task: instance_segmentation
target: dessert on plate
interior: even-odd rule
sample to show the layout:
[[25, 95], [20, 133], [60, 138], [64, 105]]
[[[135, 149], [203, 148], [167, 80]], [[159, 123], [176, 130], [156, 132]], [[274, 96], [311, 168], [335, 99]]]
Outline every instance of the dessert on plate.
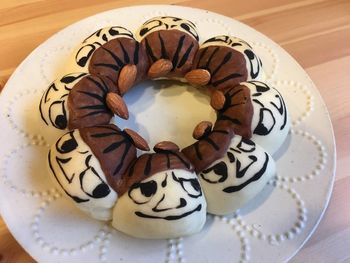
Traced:
[[[82, 41], [68, 67], [71, 71], [59, 76], [45, 91], [40, 102], [39, 108], [42, 119], [49, 129], [61, 130], [65, 132], [51, 148], [48, 157], [49, 171], [62, 190], [80, 209], [96, 219], [110, 221], [112, 226], [118, 230], [134, 237], [155, 239], [179, 237], [193, 234], [203, 229], [207, 213], [222, 215], [232, 213], [254, 198], [276, 173], [276, 165], [272, 156], [280, 147], [286, 138], [290, 127], [287, 106], [278, 90], [266, 83], [262, 62], [249, 43], [237, 37], [224, 35], [216, 36], [201, 42], [194, 23], [186, 19], [169, 16], [153, 17], [142, 24], [135, 34], [122, 26], [113, 26], [100, 29]], [[170, 138], [155, 145], [152, 153], [147, 153], [150, 149], [147, 142], [135, 131], [128, 129], [121, 130], [111, 122], [113, 117], [128, 119], [129, 111], [123, 97], [136, 84], [145, 80], [167, 79], [186, 82], [210, 94], [210, 106], [218, 113], [214, 124], [203, 119], [193, 130], [194, 143], [181, 149]]]

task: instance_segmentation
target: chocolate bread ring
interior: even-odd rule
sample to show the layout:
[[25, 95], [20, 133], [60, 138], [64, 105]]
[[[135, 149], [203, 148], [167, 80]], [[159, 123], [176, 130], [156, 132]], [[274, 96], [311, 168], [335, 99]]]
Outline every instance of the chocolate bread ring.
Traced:
[[[195, 24], [188, 20], [170, 16], [163, 16], [149, 19], [138, 30], [135, 39], [129, 30], [118, 26], [100, 29], [84, 40], [75, 56], [74, 63], [80, 70], [75, 73], [67, 74], [53, 82], [43, 95], [39, 107], [42, 118], [46, 125], [62, 130], [69, 129], [52, 147], [49, 154], [49, 166], [51, 172], [65, 193], [82, 209], [97, 219], [110, 220], [115, 228], [127, 234], [142, 238], [172, 238], [192, 234], [201, 230], [206, 220], [206, 212], [220, 215], [232, 213], [257, 195], [276, 171], [274, 160], [271, 156], [283, 143], [289, 130], [289, 119], [286, 105], [278, 90], [262, 82], [264, 76], [261, 60], [246, 41], [232, 36], [217, 36], [204, 41], [199, 48], [199, 38]], [[160, 78], [180, 80], [209, 89], [211, 99], [210, 104], [217, 112], [216, 122], [201, 121], [195, 128], [192, 135], [197, 141], [181, 150], [176, 144], [170, 141], [159, 142], [153, 149], [155, 153], [142, 153], [137, 158], [137, 150], [149, 151], [148, 143], [139, 135], [130, 129], [121, 130], [110, 122], [114, 113], [125, 120], [129, 116], [127, 106], [121, 97], [140, 81]]]

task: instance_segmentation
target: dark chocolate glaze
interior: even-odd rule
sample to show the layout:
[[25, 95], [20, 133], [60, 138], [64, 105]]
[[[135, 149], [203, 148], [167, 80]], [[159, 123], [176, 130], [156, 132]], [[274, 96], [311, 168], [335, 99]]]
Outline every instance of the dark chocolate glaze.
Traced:
[[243, 137], [249, 139], [252, 135], [251, 127], [253, 114], [253, 107], [252, 102], [250, 98], [250, 89], [243, 85], [239, 85], [229, 89], [225, 93], [225, 104], [223, 108], [217, 112], [217, 118], [216, 125], [220, 127], [225, 126], [229, 126], [233, 128], [235, 134], [241, 135]]
[[169, 151], [165, 150], [155, 153], [147, 154], [143, 154], [132, 163], [129, 170], [125, 175], [123, 179], [126, 182], [124, 192], [128, 190], [131, 186], [144, 180], [156, 173], [172, 169], [179, 169], [186, 170], [191, 172], [195, 171], [192, 165], [186, 156], [182, 153], [178, 151]]
[[92, 74], [106, 76], [116, 84], [121, 70], [125, 65], [130, 64], [136, 65], [137, 69], [137, 74], [135, 84], [140, 81], [145, 79], [149, 64], [144, 43], [140, 44], [139, 42], [134, 39], [124, 37], [120, 37], [110, 41], [106, 43], [100, 47], [94, 52], [90, 61], [89, 68], [89, 72]]
[[153, 63], [160, 59], [168, 59], [172, 62], [173, 66], [172, 70], [166, 77], [170, 78], [175, 77], [183, 77], [187, 72], [191, 70], [194, 58], [199, 46], [198, 41], [191, 36], [179, 30], [174, 29], [172, 30], [161, 30], [148, 34], [141, 42], [142, 44], [145, 43], [146, 49], [147, 54], [152, 64]]
[[69, 94], [67, 104], [69, 113], [68, 128], [73, 129], [85, 127], [90, 127], [95, 125], [108, 124], [113, 116], [113, 113], [109, 109], [105, 101], [108, 92], [117, 92], [117, 87], [107, 78], [90, 75], [87, 75], [78, 82], [72, 89]]
[[194, 69], [205, 69], [209, 71], [211, 75], [211, 79], [207, 86], [220, 90], [224, 90], [237, 85], [241, 82], [246, 81], [248, 76], [246, 66], [246, 60], [243, 54], [231, 48], [224, 46], [210, 46], [199, 49], [197, 53], [194, 62]]
[[208, 135], [202, 138], [193, 144], [183, 149], [182, 152], [190, 161], [194, 166], [197, 174], [211, 165], [215, 161], [224, 156], [229, 146], [234, 135], [233, 131], [229, 125], [223, 125], [219, 126], [215, 125], [211, 133]]
[[83, 128], [79, 129], [80, 134], [85, 143], [90, 147], [93, 153], [99, 161], [108, 183], [118, 194], [120, 196], [127, 190], [123, 181], [122, 176], [126, 173], [129, 166], [136, 158], [136, 149], [130, 137], [116, 126], [112, 124], [104, 125], [87, 128]]

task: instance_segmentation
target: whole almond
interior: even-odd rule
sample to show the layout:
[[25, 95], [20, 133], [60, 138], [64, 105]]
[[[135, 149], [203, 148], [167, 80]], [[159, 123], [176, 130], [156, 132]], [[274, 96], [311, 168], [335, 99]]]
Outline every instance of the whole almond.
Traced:
[[192, 85], [199, 86], [204, 86], [208, 84], [210, 80], [211, 76], [209, 71], [204, 69], [196, 69], [192, 70], [185, 75], [185, 79]]
[[214, 90], [211, 95], [211, 99], [210, 104], [215, 110], [221, 110], [224, 106], [226, 100], [225, 96], [221, 91], [215, 90]]
[[112, 112], [120, 117], [120, 118], [127, 119], [129, 118], [129, 114], [128, 109], [124, 101], [121, 96], [116, 93], [110, 92], [109, 92], [106, 97], [106, 102], [108, 107]]
[[149, 151], [150, 149], [148, 144], [145, 140], [145, 139], [141, 137], [138, 133], [130, 129], [127, 128], [123, 130], [125, 131], [123, 132], [127, 133], [133, 142], [136, 148], [137, 148], [144, 151]]
[[173, 67], [173, 65], [171, 61], [167, 59], [160, 59], [151, 65], [151, 66], [148, 71], [148, 77], [153, 78], [157, 78], [166, 76], [172, 69]]
[[153, 148], [155, 152], [167, 151], [171, 151], [174, 152], [179, 151], [179, 146], [174, 143], [170, 141], [164, 141], [157, 143]]
[[121, 69], [121, 70], [119, 74], [118, 83], [118, 87], [121, 95], [123, 95], [134, 85], [137, 75], [137, 69], [136, 65], [130, 64], [126, 65]]
[[211, 132], [212, 124], [211, 122], [207, 121], [202, 121], [196, 126], [193, 132], [193, 138], [197, 140], [198, 140], [207, 135]]

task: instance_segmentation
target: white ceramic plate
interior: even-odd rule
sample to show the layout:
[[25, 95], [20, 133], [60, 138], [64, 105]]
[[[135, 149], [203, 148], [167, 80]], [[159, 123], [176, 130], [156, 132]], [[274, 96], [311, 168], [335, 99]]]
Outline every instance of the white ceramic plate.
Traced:
[[[302, 68], [279, 46], [263, 35], [251, 28], [234, 20], [207, 11], [174, 6], [139, 6], [113, 10], [90, 17], [70, 26], [51, 37], [36, 49], [22, 62], [8, 82], [0, 99], [0, 146], [0, 211], [10, 230], [23, 247], [38, 261], [47, 262], [184, 262], [239, 262], [286, 262], [299, 250], [315, 229], [327, 205], [332, 190], [335, 168], [335, 151], [333, 131], [327, 110], [316, 88]], [[211, 36], [222, 34], [233, 34], [251, 43], [263, 61], [269, 83], [275, 86], [283, 95], [287, 103], [292, 121], [292, 129], [287, 141], [277, 155], [278, 175], [255, 200], [234, 215], [227, 217], [215, 217], [209, 216], [205, 228], [201, 233], [187, 238], [153, 241], [130, 238], [112, 229], [108, 225], [88, 218], [54, 188], [46, 169], [46, 156], [49, 146], [57, 137], [59, 133], [50, 133], [40, 120], [38, 109], [38, 103], [42, 93], [49, 83], [60, 73], [64, 72], [64, 65], [75, 47], [81, 40], [100, 27], [111, 25], [122, 25], [133, 31], [147, 19], [158, 15], [171, 15], [189, 19], [197, 24], [202, 41]], [[130, 121], [117, 123], [120, 127], [128, 126], [139, 131], [153, 146], [157, 141], [169, 139], [175, 141], [182, 147], [192, 142], [191, 133], [195, 124], [204, 119], [214, 120], [215, 116], [209, 105], [207, 98], [193, 88], [170, 82], [145, 82], [125, 96], [131, 115]], [[187, 114], [189, 106], [192, 114]]]

